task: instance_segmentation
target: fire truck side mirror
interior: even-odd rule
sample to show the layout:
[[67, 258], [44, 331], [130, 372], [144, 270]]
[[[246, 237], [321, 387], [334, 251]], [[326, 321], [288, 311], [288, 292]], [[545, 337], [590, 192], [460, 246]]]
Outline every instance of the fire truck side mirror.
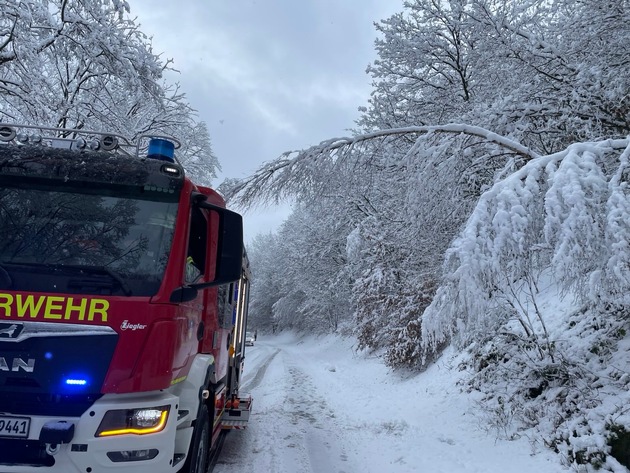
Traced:
[[[243, 222], [240, 214], [224, 209], [210, 209], [219, 213], [219, 236], [217, 256], [217, 264], [214, 281], [215, 285], [220, 285], [232, 282], [241, 279], [243, 264]], [[205, 202], [200, 205], [204, 206]]]
[[230, 283], [240, 279], [242, 274], [243, 266], [243, 224], [241, 215], [223, 208], [208, 203], [203, 200], [195, 204], [219, 215], [218, 239], [215, 278], [209, 282], [188, 285], [180, 287], [174, 290], [170, 298], [170, 302], [184, 302], [192, 300], [197, 296], [198, 290]]

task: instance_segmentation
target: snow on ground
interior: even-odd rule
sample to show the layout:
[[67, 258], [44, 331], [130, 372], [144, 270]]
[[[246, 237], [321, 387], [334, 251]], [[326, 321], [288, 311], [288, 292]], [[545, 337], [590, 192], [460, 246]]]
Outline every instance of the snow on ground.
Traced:
[[525, 437], [514, 441], [498, 440], [492, 432], [487, 432], [470, 395], [461, 393], [456, 381], [460, 375], [457, 360], [448, 352], [433, 366], [424, 373], [404, 376], [388, 369], [378, 358], [354, 351], [351, 340], [333, 336], [298, 338], [290, 333], [277, 336], [259, 335], [255, 347], [248, 347], [242, 392], [251, 392], [255, 398], [249, 428], [228, 434], [214, 473], [254, 472], [289, 473], [311, 472], [316, 473], [394, 473], [401, 472], [444, 473], [566, 473], [558, 457], [545, 449], [534, 451]]

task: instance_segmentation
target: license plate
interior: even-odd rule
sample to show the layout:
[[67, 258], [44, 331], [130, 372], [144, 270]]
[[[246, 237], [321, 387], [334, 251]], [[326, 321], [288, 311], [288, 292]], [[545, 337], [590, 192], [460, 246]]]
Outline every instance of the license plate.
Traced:
[[4, 416], [0, 415], [0, 437], [23, 438], [28, 438], [30, 427], [30, 423], [31, 419], [27, 417], [20, 417]]

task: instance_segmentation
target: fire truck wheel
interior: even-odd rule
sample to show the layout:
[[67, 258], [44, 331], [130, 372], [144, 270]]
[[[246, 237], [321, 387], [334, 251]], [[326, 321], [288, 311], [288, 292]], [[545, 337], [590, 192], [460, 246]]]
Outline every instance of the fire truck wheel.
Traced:
[[190, 447], [189, 454], [184, 466], [179, 473], [206, 473], [209, 461], [211, 437], [209, 413], [207, 405], [201, 404], [200, 411], [196, 423]]

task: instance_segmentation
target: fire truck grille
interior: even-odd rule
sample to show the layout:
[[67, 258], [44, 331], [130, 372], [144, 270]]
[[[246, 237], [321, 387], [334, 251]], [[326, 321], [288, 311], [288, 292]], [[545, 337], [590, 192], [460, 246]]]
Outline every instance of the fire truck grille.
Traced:
[[[24, 328], [14, 340], [5, 338], [0, 341], [0, 413], [15, 415], [40, 415], [47, 416], [80, 417], [101, 395], [101, 389], [117, 343], [118, 336], [112, 329], [100, 330], [92, 329], [92, 333], [70, 332], [68, 325], [24, 323]], [[64, 329], [65, 333], [52, 332], [46, 336], [41, 336], [41, 331], [50, 327]]]
[[63, 395], [44, 393], [26, 393], [0, 392], [0, 411], [11, 413], [13, 415], [37, 415], [71, 417], [79, 417], [102, 395], [98, 394], [78, 395]]

